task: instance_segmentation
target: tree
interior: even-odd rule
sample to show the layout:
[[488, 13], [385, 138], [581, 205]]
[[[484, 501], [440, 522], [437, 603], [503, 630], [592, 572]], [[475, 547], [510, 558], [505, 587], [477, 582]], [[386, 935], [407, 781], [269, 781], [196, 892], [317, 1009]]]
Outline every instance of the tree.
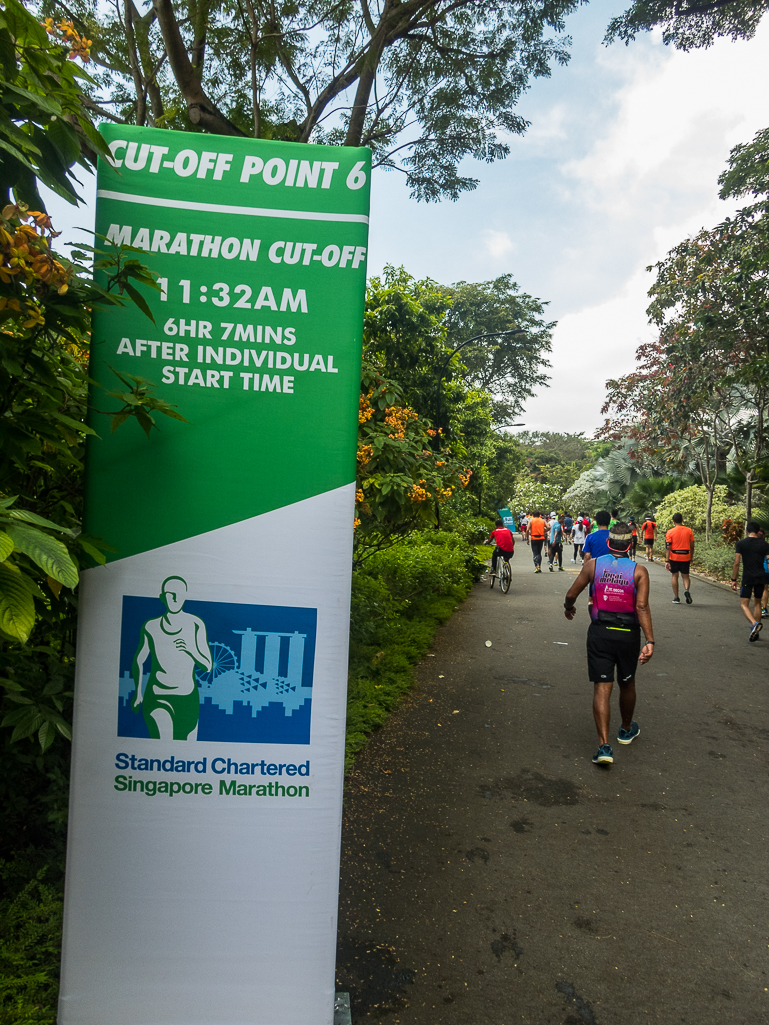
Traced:
[[[102, 561], [101, 542], [81, 533], [80, 503], [85, 435], [95, 432], [85, 425], [90, 310], [95, 306], [119, 307], [132, 300], [147, 306], [137, 286], [156, 286], [152, 278], [125, 247], [106, 253], [88, 246], [68, 260], [54, 251], [55, 234], [48, 215], [21, 202], [5, 204], [0, 211], [0, 677], [5, 692], [3, 725], [12, 728], [12, 741], [36, 735], [43, 750], [68, 729], [63, 701], [72, 669], [75, 597], [79, 565]], [[74, 202], [72, 166], [96, 160], [92, 142], [100, 140], [80, 101], [79, 73], [70, 67], [75, 57], [87, 59], [87, 43], [65, 22], [47, 32], [14, 0], [7, 0], [0, 14], [2, 101], [5, 119], [0, 119], [4, 181], [18, 196], [37, 196], [37, 179], [54, 184], [61, 195]], [[105, 410], [114, 427], [129, 417], [148, 431], [154, 426], [153, 411], [180, 418], [170, 406], [152, 396], [146, 380], [116, 380], [113, 409]], [[92, 280], [92, 268], [104, 279], [101, 284]], [[35, 627], [35, 648], [27, 644]]]
[[212, 133], [371, 146], [376, 166], [401, 170], [417, 199], [453, 198], [477, 186], [476, 179], [459, 174], [459, 163], [468, 156], [488, 163], [506, 156], [510, 148], [502, 136], [523, 133], [528, 124], [514, 109], [531, 78], [549, 75], [552, 64], [568, 61], [568, 39], [556, 39], [579, 0], [405, 0], [346, 0], [342, 3], [308, 0], [302, 4], [264, 0], [153, 0], [152, 4], [118, 0], [106, 11], [91, 0], [45, 0], [45, 11], [72, 10], [93, 42], [94, 57], [103, 69], [91, 100], [102, 115], [139, 124], [190, 125]]
[[[492, 280], [476, 284], [460, 282], [444, 290], [452, 301], [445, 318], [448, 347], [453, 348], [461, 347], [462, 376], [467, 384], [488, 392], [493, 396], [493, 420], [496, 427], [508, 426], [521, 414], [526, 400], [534, 395], [536, 388], [546, 386], [548, 380], [545, 371], [551, 367], [546, 355], [551, 351], [551, 336], [555, 324], [544, 322], [545, 304], [520, 290], [509, 273]], [[463, 345], [465, 341], [479, 335], [496, 335], [477, 342]], [[506, 336], [502, 333], [516, 329], [521, 333]]]
[[624, 432], [648, 450], [650, 446], [669, 452], [677, 450], [678, 460], [694, 462], [711, 497], [727, 458], [735, 462], [745, 477], [747, 517], [751, 512], [753, 487], [759, 482], [769, 451], [769, 161], [769, 132], [763, 131], [747, 146], [737, 146], [730, 155], [729, 167], [720, 178], [722, 198], [750, 195], [754, 202], [720, 224], [678, 244], [657, 266], [648, 315], [660, 331], [659, 341], [638, 349], [639, 369], [619, 381], [610, 381], [606, 412], [613, 412], [616, 420], [607, 422], [602, 433], [613, 438]]
[[556, 510], [562, 507], [563, 497], [563, 489], [557, 485], [544, 483], [524, 470], [517, 476], [513, 495], [511, 496], [516, 512], [530, 512], [538, 510], [544, 513], [552, 509]]
[[[356, 495], [356, 561], [360, 562], [374, 552], [389, 546], [418, 527], [436, 523], [436, 508], [449, 501], [456, 490], [466, 488], [472, 474], [449, 445], [444, 445], [437, 431], [412, 408], [404, 403], [403, 392], [397, 384], [384, 378], [376, 368], [364, 363], [359, 411], [358, 469]], [[439, 443], [437, 452], [431, 442], [436, 437]]]
[[0, 15], [0, 107], [3, 111], [0, 120], [0, 204], [7, 205], [13, 192], [16, 199], [41, 211], [45, 210], [37, 185], [38, 180], [71, 203], [77, 204], [73, 164], [87, 167], [94, 162], [95, 153], [109, 154], [106, 145], [91, 122], [85, 107], [81, 82], [93, 81], [74, 61], [75, 56], [87, 61], [89, 40], [81, 38], [70, 22], [48, 23], [48, 31], [15, 0], [4, 0]]
[[767, 0], [690, 0], [684, 3], [677, 0], [634, 0], [630, 8], [621, 15], [612, 19], [608, 27], [605, 39], [607, 44], [618, 38], [628, 44], [641, 32], [661, 27], [664, 42], [684, 51], [708, 47], [719, 37], [752, 39], [763, 15], [769, 7]]

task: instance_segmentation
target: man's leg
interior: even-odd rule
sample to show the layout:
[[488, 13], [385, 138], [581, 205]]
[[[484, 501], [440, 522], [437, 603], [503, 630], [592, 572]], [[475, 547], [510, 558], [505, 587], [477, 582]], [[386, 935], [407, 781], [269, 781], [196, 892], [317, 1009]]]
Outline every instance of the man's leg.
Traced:
[[759, 616], [759, 620], [756, 620], [750, 609], [750, 597], [741, 597], [740, 602], [741, 610], [751, 625], [753, 625], [758, 621], [760, 621], [760, 613]]
[[672, 587], [675, 599], [678, 600], [679, 598], [679, 575], [678, 571], [673, 568], [675, 564], [671, 562], [671, 577]]
[[496, 546], [492, 555], [492, 561], [491, 566], [492, 574], [496, 574], [497, 565], [498, 557], [498, 549]]
[[536, 568], [541, 568], [543, 541], [532, 539], [531, 545], [534, 564]]
[[599, 738], [599, 744], [604, 745], [609, 743], [610, 711], [610, 698], [613, 686], [613, 681], [599, 681], [594, 683], [593, 713]]
[[636, 697], [635, 678], [625, 682], [620, 681], [619, 685], [620, 689], [619, 700], [620, 712], [622, 719], [622, 726], [625, 730], [629, 730], [631, 726], [636, 703]]
[[559, 569], [562, 570], [563, 568], [563, 545], [559, 543], [556, 547]]

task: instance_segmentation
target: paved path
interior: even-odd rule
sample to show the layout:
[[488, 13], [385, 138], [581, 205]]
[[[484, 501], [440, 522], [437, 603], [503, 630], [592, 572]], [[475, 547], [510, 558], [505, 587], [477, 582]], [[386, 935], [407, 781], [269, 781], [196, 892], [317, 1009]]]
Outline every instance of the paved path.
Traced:
[[[348, 782], [343, 847], [338, 988], [351, 990], [354, 1024], [382, 1021], [386, 1025], [620, 1025], [655, 1022], [665, 1025], [765, 1025], [769, 1021], [767, 787], [769, 760], [769, 627], [760, 642], [750, 645], [736, 597], [719, 585], [693, 582], [694, 605], [675, 607], [664, 567], [651, 566], [656, 655], [638, 674], [640, 737], [628, 748], [614, 744], [615, 764], [603, 770], [590, 762], [597, 745], [585, 668], [586, 605], [583, 595], [573, 624], [564, 619], [561, 602], [574, 572], [534, 575], [528, 548], [518, 542], [512, 587], [507, 597], [481, 583], [437, 637], [433, 653], [418, 670], [419, 686], [360, 757]], [[614, 687], [612, 728], [619, 724]]]

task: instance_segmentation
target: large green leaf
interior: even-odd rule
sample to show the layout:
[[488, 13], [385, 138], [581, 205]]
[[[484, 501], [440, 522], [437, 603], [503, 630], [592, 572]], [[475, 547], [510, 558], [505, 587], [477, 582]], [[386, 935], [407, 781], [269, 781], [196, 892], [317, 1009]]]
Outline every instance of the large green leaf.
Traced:
[[79, 580], [77, 568], [65, 546], [58, 540], [29, 525], [22, 523], [9, 523], [6, 529], [16, 548], [35, 562], [45, 573], [66, 586], [75, 589]]
[[13, 519], [46, 527], [59, 531], [60, 533], [73, 534], [69, 529], [56, 524], [49, 520], [29, 510], [16, 508], [9, 510], [8, 515]]
[[0, 529], [0, 562], [5, 561], [12, 551], [13, 551], [14, 543], [10, 536]]
[[0, 564], [0, 629], [6, 635], [23, 642], [27, 641], [35, 622], [35, 612], [33, 598], [27, 583], [20, 571], [5, 562]]

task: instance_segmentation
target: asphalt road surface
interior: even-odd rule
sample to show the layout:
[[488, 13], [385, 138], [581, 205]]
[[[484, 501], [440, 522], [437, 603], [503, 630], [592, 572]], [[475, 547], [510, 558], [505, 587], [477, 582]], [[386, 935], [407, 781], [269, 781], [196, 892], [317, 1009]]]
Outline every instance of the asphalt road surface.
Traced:
[[[347, 784], [343, 845], [337, 988], [351, 993], [354, 1024], [380, 1022], [389, 1025], [626, 1025], [655, 1022], [671, 1025], [765, 1025], [769, 1021], [767, 781], [769, 762], [769, 629], [752, 645], [736, 597], [725, 587], [693, 578], [693, 606], [673, 606], [669, 578], [660, 564], [650, 565], [655, 655], [637, 674], [639, 736], [630, 747], [614, 744], [614, 765], [603, 769], [590, 762], [597, 745], [585, 659], [587, 617], [584, 594], [572, 624], [563, 617], [562, 600], [575, 572], [567, 546], [565, 572], [534, 574], [529, 548], [518, 540], [509, 595], [480, 583], [437, 637], [432, 653], [418, 669], [418, 687], [358, 758]], [[619, 724], [616, 685], [612, 697], [612, 738]]]

